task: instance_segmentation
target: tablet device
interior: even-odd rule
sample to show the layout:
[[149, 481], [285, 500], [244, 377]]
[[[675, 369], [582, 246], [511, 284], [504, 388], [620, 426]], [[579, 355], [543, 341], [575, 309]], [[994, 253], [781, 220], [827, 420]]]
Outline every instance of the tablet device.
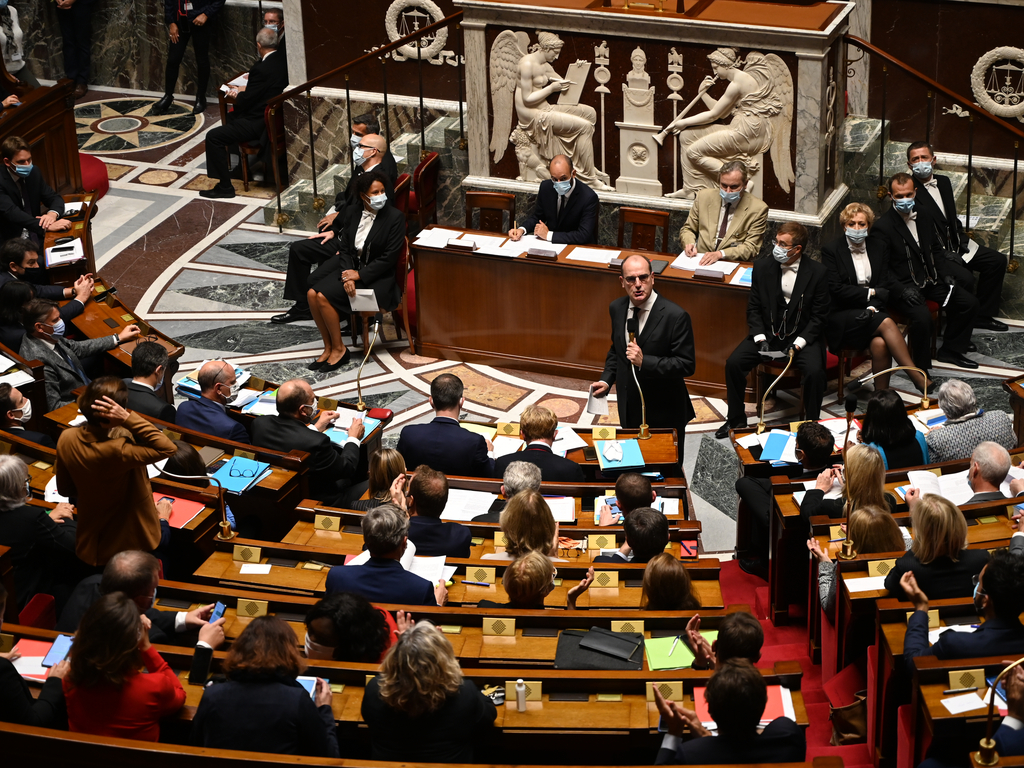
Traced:
[[73, 640], [73, 636], [59, 635], [56, 639], [44, 658], [42, 662], [41, 666], [49, 668], [64, 660], [70, 650]]

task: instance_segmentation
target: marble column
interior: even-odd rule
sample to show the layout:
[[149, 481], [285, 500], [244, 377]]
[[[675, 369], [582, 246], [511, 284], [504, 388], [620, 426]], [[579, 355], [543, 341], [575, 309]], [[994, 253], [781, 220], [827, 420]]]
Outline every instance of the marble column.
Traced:
[[[467, 134], [469, 158], [469, 173], [476, 176], [490, 176], [489, 129], [488, 113], [486, 106], [489, 102], [487, 66], [486, 22], [468, 21], [463, 20], [462, 25], [464, 32], [466, 84], [466, 103], [476, 107], [467, 111]], [[483, 73], [475, 76], [469, 73]]]
[[798, 64], [795, 121], [796, 132], [794, 209], [796, 213], [816, 214], [825, 196], [826, 170], [826, 151], [823, 144], [825, 130], [823, 117], [825, 108], [824, 96], [828, 81], [828, 64], [825, 53], [812, 53], [797, 51]]
[[[845, 56], [861, 60], [850, 66], [854, 74], [848, 79], [847, 94], [849, 102], [849, 114], [864, 116], [868, 114], [868, 101], [870, 70], [870, 56], [857, 47], [850, 46], [840, 62], [845, 77], [846, 70]], [[872, 0], [858, 0], [850, 17], [849, 34], [870, 41], [871, 37], [871, 22]]]
[[302, 20], [302, 0], [283, 0], [283, 9], [285, 16], [289, 79], [290, 84], [297, 85], [308, 80], [306, 63], [304, 34]]

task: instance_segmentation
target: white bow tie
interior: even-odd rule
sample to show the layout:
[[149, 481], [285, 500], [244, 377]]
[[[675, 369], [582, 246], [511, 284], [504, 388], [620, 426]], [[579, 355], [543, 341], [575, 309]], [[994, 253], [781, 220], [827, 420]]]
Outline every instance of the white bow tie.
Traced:
[[937, 189], [937, 180], [933, 179], [924, 184], [925, 187], [933, 188]]

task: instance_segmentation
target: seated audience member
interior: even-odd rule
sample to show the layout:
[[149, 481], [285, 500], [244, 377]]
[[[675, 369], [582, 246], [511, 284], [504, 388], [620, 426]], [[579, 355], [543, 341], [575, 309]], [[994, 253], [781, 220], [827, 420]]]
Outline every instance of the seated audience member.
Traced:
[[[50, 728], [60, 727], [64, 714], [64, 697], [62, 687], [62, 679], [67, 673], [69, 665], [65, 659], [50, 667], [37, 699], [33, 696], [28, 684], [12, 663], [21, 657], [17, 650], [0, 655], [0, 722]], [[0, 629], [8, 597], [5, 587], [0, 582]]]
[[317, 399], [310, 385], [303, 379], [292, 379], [281, 385], [276, 396], [277, 415], [263, 415], [256, 418], [252, 424], [253, 445], [286, 452], [296, 449], [310, 453], [309, 496], [331, 506], [340, 500], [349, 487], [358, 467], [360, 452], [360, 441], [365, 432], [362, 419], [353, 418], [347, 432], [347, 438], [342, 445], [335, 444], [325, 432], [338, 417], [337, 411], [320, 411], [317, 416]]
[[964, 381], [952, 379], [945, 382], [940, 386], [937, 395], [938, 405], [947, 417], [946, 422], [930, 431], [926, 438], [931, 463], [967, 459], [978, 444], [985, 441], [996, 442], [1008, 450], [1016, 446], [1016, 440], [1011, 420], [1006, 412], [979, 410], [973, 389]]
[[384, 658], [378, 675], [367, 681], [361, 707], [361, 715], [369, 728], [373, 760], [440, 763], [474, 763], [474, 742], [491, 726], [497, 715], [495, 705], [479, 691], [472, 681], [464, 679], [450, 642], [439, 629], [422, 620], [402, 634]]
[[0, 429], [22, 438], [51, 449], [56, 448], [56, 443], [50, 436], [40, 432], [26, 429], [25, 425], [31, 422], [33, 415], [32, 402], [16, 388], [7, 383], [1, 383], [0, 388]]
[[[369, 457], [368, 466], [368, 480], [352, 485], [342, 501], [343, 508], [364, 511], [391, 501], [391, 486], [397, 477], [406, 473], [407, 469], [404, 458], [397, 450], [390, 448], [381, 448]], [[368, 495], [367, 499], [361, 498], [364, 493]]]
[[46, 182], [41, 171], [33, 165], [30, 145], [22, 138], [17, 136], [7, 136], [0, 145], [0, 150], [5, 172], [0, 174], [0, 242], [23, 237], [31, 240], [37, 248], [42, 246], [46, 231], [64, 231], [71, 228], [71, 222], [64, 218], [64, 201]]
[[720, 666], [724, 662], [734, 658], [745, 659], [756, 665], [761, 657], [761, 651], [764, 641], [764, 631], [759, 621], [749, 612], [737, 612], [728, 614], [720, 621], [716, 640], [710, 643], [700, 632], [700, 618], [699, 614], [693, 616], [687, 624], [685, 634], [681, 637], [695, 655], [695, 659], [692, 665], [693, 669], [709, 669]]
[[918, 432], [907, 414], [904, 402], [897, 392], [891, 389], [873, 392], [868, 401], [859, 435], [860, 442], [877, 450], [881, 456], [886, 470], [918, 466], [934, 462], [934, 457], [930, 458], [929, 448], [922, 433]]
[[131, 355], [132, 379], [125, 379], [128, 390], [128, 409], [174, 424], [176, 416], [175, 406], [156, 394], [162, 389], [170, 360], [166, 348], [157, 342], [144, 341], [137, 344]]
[[[70, 669], [62, 681], [67, 707], [69, 728], [71, 732], [155, 742], [159, 740], [160, 720], [177, 712], [185, 702], [185, 693], [175, 673], [151, 645], [148, 618], [141, 616], [136, 603], [123, 593], [115, 592], [101, 597], [83, 616], [70, 652]], [[139, 673], [143, 665], [148, 674]]]
[[969, 469], [968, 482], [974, 492], [974, 496], [966, 502], [970, 504], [1000, 500], [1005, 498], [999, 487], [1008, 474], [1011, 464], [1011, 459], [1007, 450], [996, 442], [986, 441], [979, 444], [973, 451]]
[[170, 611], [156, 609], [155, 603], [160, 570], [160, 562], [151, 553], [135, 550], [125, 550], [114, 555], [106, 565], [102, 573], [87, 577], [78, 584], [60, 615], [56, 628], [59, 632], [74, 633], [88, 609], [103, 596], [119, 591], [135, 602], [138, 609], [150, 622], [149, 634], [151, 641], [158, 644], [191, 645], [197, 640], [195, 632], [206, 626], [215, 604], [211, 603], [189, 611]]
[[[664, 699], [655, 684], [654, 695], [663, 722], [668, 730], [656, 759], [656, 764], [695, 764], [699, 765], [804, 762], [806, 755], [805, 733], [794, 721], [786, 717], [776, 718], [759, 732], [758, 727], [767, 703], [767, 687], [762, 675], [747, 659], [733, 658], [720, 664], [708, 682], [705, 697], [709, 714], [717, 726], [717, 735], [713, 735], [701, 723], [697, 714], [677, 703]], [[688, 727], [694, 738], [681, 742], [682, 733]]]
[[826, 268], [812, 258], [803, 258], [809, 234], [804, 226], [793, 221], [781, 224], [776, 235], [772, 259], [759, 259], [754, 262], [747, 309], [748, 335], [731, 354], [726, 362], [725, 372], [727, 384], [728, 418], [715, 434], [718, 439], [728, 438], [729, 430], [746, 426], [747, 419], [744, 407], [744, 394], [749, 373], [769, 353], [794, 351], [794, 367], [803, 373], [803, 390], [807, 420], [818, 420], [826, 385], [824, 331], [829, 309], [829, 298]]
[[344, 591], [353, 592], [369, 600], [393, 604], [424, 605], [443, 605], [447, 600], [447, 590], [442, 579], [435, 586], [425, 579], [404, 569], [400, 561], [407, 548], [409, 523], [406, 513], [395, 505], [387, 504], [371, 510], [364, 516], [361, 525], [365, 545], [371, 557], [361, 565], [336, 566], [331, 568], [326, 579], [326, 590], [328, 594]]
[[738, 261], [752, 261], [758, 256], [767, 226], [768, 205], [745, 189], [749, 179], [747, 166], [741, 161], [731, 161], [722, 165], [718, 172], [719, 189], [703, 189], [697, 192], [690, 213], [679, 233], [685, 256], [692, 257], [703, 253], [702, 265], [712, 264], [722, 258]]
[[[907, 551], [909, 543], [904, 537], [890, 511], [884, 507], [877, 505], [858, 505], [848, 519], [847, 530], [847, 537], [852, 543], [854, 553], [860, 555], [881, 553], [902, 552]], [[837, 585], [835, 564], [829, 557], [827, 552], [822, 550], [816, 539], [812, 537], [807, 542], [808, 548], [818, 560], [818, 588], [820, 605], [827, 615], [832, 616], [835, 603]]]
[[234, 396], [237, 379], [233, 365], [220, 360], [207, 361], [200, 369], [196, 379], [200, 389], [200, 397], [196, 399], [188, 399], [177, 408], [176, 425], [205, 434], [246, 444], [250, 444], [250, 439], [243, 425], [227, 414], [226, 405]]
[[54, 469], [58, 493], [75, 500], [78, 526], [77, 555], [84, 563], [94, 566], [104, 566], [115, 553], [128, 549], [153, 550], [170, 535], [166, 521], [171, 515], [171, 504], [165, 500], [155, 504], [146, 466], [174, 455], [176, 447], [159, 429], [138, 414], [126, 412], [127, 388], [122, 379], [106, 376], [91, 382], [79, 400], [79, 408], [88, 423], [64, 430], [59, 436]]
[[[478, 602], [477, 607], [505, 607], [517, 609], [545, 609], [545, 597], [554, 589], [554, 582], [557, 572], [550, 558], [539, 551], [533, 550], [520, 556], [507, 566], [502, 578], [503, 587], [509, 600], [506, 604], [484, 599]], [[583, 580], [567, 591], [566, 608], [573, 611], [576, 607], [576, 599], [588, 589], [596, 574], [592, 566]]]
[[523, 450], [500, 457], [494, 461], [494, 477], [503, 477], [506, 468], [513, 461], [523, 461], [535, 464], [540, 467], [543, 481], [550, 482], [584, 482], [585, 478], [581, 467], [575, 462], [552, 453], [552, 445], [555, 439], [558, 423], [554, 412], [542, 405], [530, 405], [520, 415], [520, 435], [527, 445]]
[[664, 552], [669, 542], [669, 524], [665, 515], [649, 507], [643, 507], [633, 510], [625, 519], [624, 526], [625, 542], [616, 553], [609, 555], [599, 555], [593, 558], [594, 563], [623, 563], [627, 562], [647, 563], [656, 555]]
[[676, 611], [693, 610], [700, 607], [700, 601], [693, 589], [689, 574], [683, 563], [665, 551], [649, 560], [644, 572], [641, 601], [641, 609], [652, 611]]
[[11, 597], [21, 609], [36, 593], [45, 592], [59, 598], [61, 606], [77, 580], [79, 566], [75, 554], [75, 547], [77, 526], [73, 518], [73, 506], [63, 503], [52, 510], [27, 503], [30, 497], [28, 469], [21, 458], [8, 454], [0, 456], [0, 545], [10, 548], [10, 554], [17, 594]]
[[396, 636], [408, 628], [408, 614], [402, 610], [396, 613], [397, 623], [390, 613], [373, 605], [360, 595], [350, 592], [338, 592], [327, 596], [315, 604], [306, 615], [305, 654], [308, 659], [327, 659], [364, 663], [379, 663], [393, 643]]
[[240, 143], [258, 141], [266, 135], [264, 112], [268, 100], [280, 94], [288, 84], [287, 60], [277, 50], [278, 42], [276, 32], [262, 27], [255, 38], [259, 59], [249, 71], [247, 85], [232, 87], [228, 92], [228, 96], [234, 98], [233, 109], [229, 114], [227, 122], [209, 131], [206, 137], [206, 172], [209, 179], [217, 182], [213, 188], [199, 191], [201, 196], [209, 198], [233, 198], [235, 194], [230, 175], [228, 148]]
[[449, 490], [447, 478], [441, 473], [422, 465], [417, 467], [403, 500], [401, 490], [396, 503], [410, 515], [408, 538], [415, 545], [417, 555], [469, 558], [472, 535], [468, 527], [452, 522], [442, 522], [440, 518], [447, 503]]
[[549, 178], [540, 183], [533, 212], [522, 225], [509, 231], [508, 236], [513, 241], [518, 241], [525, 235], [533, 235], [553, 243], [583, 245], [597, 243], [598, 229], [599, 201], [597, 194], [586, 184], [578, 180], [571, 158], [563, 154], [553, 156], [549, 164]]
[[[767, 478], [758, 478], [746, 476], [736, 480], [735, 487], [741, 501], [747, 507], [750, 526], [750, 548], [757, 554], [753, 557], [739, 559], [740, 568], [753, 575], [767, 575], [769, 548], [769, 529], [772, 498], [771, 481]], [[805, 421], [798, 427], [795, 444], [795, 453], [803, 471], [793, 477], [793, 481], [813, 479], [828, 465], [835, 445], [833, 436], [827, 428], [817, 422]]]
[[232, 644], [222, 665], [225, 681], [208, 683], [192, 721], [191, 743], [197, 747], [338, 758], [339, 753], [334, 716], [331, 708], [332, 694], [327, 680], [316, 678], [314, 699], [296, 679], [306, 667], [295, 645], [295, 634], [286, 622], [274, 616], [262, 616], [252, 620]]
[[161, 472], [161, 477], [167, 477], [172, 480], [202, 488], [207, 488], [210, 484], [208, 478], [207, 468], [199, 452], [190, 444], [180, 440], [173, 440], [177, 452], [168, 459]]
[[500, 519], [500, 527], [506, 538], [505, 552], [484, 555], [484, 559], [497, 559], [512, 560], [529, 551], [536, 550], [552, 557], [556, 554], [558, 542], [558, 525], [555, 521], [548, 505], [538, 490], [524, 490], [512, 497], [501, 512]]
[[73, 286], [56, 286], [45, 283], [46, 274], [39, 265], [40, 247], [31, 240], [16, 236], [4, 243], [0, 250], [0, 264], [6, 265], [6, 271], [0, 273], [0, 287], [10, 282], [23, 281], [31, 286], [32, 294], [29, 298], [21, 292], [22, 301], [17, 307], [23, 306], [31, 298], [39, 298], [55, 301], [73, 299], [67, 306], [67, 314], [62, 307], [62, 316], [66, 321], [80, 314], [82, 309], [91, 296], [95, 282], [91, 274], [83, 275], [76, 280]]
[[1024, 628], [1018, 618], [1024, 609], [1024, 592], [1020, 589], [1024, 581], [1024, 559], [1003, 549], [994, 551], [974, 581], [973, 599], [975, 608], [984, 621], [972, 632], [943, 632], [935, 643], [930, 645], [928, 621], [929, 597], [918, 584], [913, 572], [904, 573], [899, 584], [915, 609], [908, 622], [904, 642], [904, 658], [910, 670], [914, 670], [913, 658], [932, 655], [940, 659], [951, 659], [996, 656], [1016, 658], [1024, 654]]
[[622, 474], [616, 479], [615, 490], [616, 510], [609, 505], [602, 505], [599, 511], [599, 526], [605, 526], [619, 524], [635, 509], [642, 507], [649, 507], [655, 503], [657, 496], [648, 478], [635, 472], [627, 472]]
[[[13, 279], [0, 285], [0, 343], [12, 350], [20, 350], [21, 343], [25, 335], [25, 329], [23, 323], [23, 311], [25, 306], [36, 297], [36, 286], [21, 279]], [[84, 299], [77, 299], [69, 301], [59, 308], [59, 316], [67, 323], [84, 312]], [[1, 280], [4, 274], [0, 274]]]
[[434, 419], [428, 424], [413, 424], [403, 427], [396, 449], [404, 456], [407, 466], [417, 466], [425, 464], [449, 476], [492, 477], [494, 462], [487, 454], [494, 446], [481, 435], [462, 428], [459, 422], [459, 416], [464, 402], [462, 381], [455, 375], [446, 373], [436, 377], [431, 383], [429, 402], [435, 413]]
[[[897, 507], [897, 500], [892, 494], [885, 491], [885, 469], [880, 452], [871, 446], [863, 445], [849, 446], [845, 461], [845, 470], [840, 466], [823, 470], [817, 478], [815, 488], [808, 490], [800, 505], [800, 515], [805, 519], [826, 514], [831, 518], [849, 517], [853, 510], [865, 506], [875, 506], [888, 509], [894, 514]], [[824, 499], [825, 494], [831, 490], [836, 481], [842, 487], [842, 497], [835, 499]]]
[[973, 578], [981, 571], [988, 559], [988, 551], [967, 549], [967, 522], [960, 510], [948, 500], [934, 494], [921, 494], [917, 488], [909, 488], [907, 497], [914, 537], [910, 550], [896, 561], [895, 566], [886, 577], [885, 586], [890, 596], [905, 601], [909, 599], [902, 589], [901, 580], [904, 573], [913, 572], [921, 589], [935, 599], [966, 597], [973, 593]]
[[541, 483], [541, 468], [535, 464], [523, 461], [515, 461], [509, 463], [503, 474], [503, 482], [501, 488], [501, 495], [505, 498], [494, 500], [488, 512], [473, 518], [472, 522], [483, 522], [496, 523], [500, 522], [500, 514], [507, 504], [507, 501], [521, 491], [526, 490], [540, 491]]
[[41, 360], [44, 365], [44, 377], [47, 405], [50, 412], [75, 401], [73, 390], [90, 383], [90, 379], [83, 369], [81, 359], [91, 355], [113, 349], [122, 343], [137, 338], [140, 334], [139, 326], [132, 324], [128, 325], [117, 334], [80, 341], [65, 338], [65, 323], [55, 302], [43, 299], [34, 299], [25, 306], [23, 313], [23, 323], [26, 333], [21, 343], [19, 354], [26, 360]]
[[1024, 667], [1015, 667], [1004, 679], [1008, 711], [1008, 716], [1003, 718], [1002, 723], [993, 735], [998, 753], [1002, 756], [1017, 756], [1024, 755]]

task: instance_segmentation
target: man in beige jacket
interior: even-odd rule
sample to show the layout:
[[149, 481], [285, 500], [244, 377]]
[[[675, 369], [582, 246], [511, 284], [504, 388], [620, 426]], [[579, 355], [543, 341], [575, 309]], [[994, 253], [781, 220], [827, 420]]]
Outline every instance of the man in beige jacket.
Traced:
[[707, 189], [698, 191], [688, 218], [679, 232], [685, 255], [692, 257], [703, 253], [700, 265], [710, 265], [722, 258], [735, 261], [752, 261], [759, 253], [767, 225], [768, 207], [764, 202], [747, 192], [748, 170], [741, 161], [732, 161], [724, 164], [719, 172], [719, 189]]

